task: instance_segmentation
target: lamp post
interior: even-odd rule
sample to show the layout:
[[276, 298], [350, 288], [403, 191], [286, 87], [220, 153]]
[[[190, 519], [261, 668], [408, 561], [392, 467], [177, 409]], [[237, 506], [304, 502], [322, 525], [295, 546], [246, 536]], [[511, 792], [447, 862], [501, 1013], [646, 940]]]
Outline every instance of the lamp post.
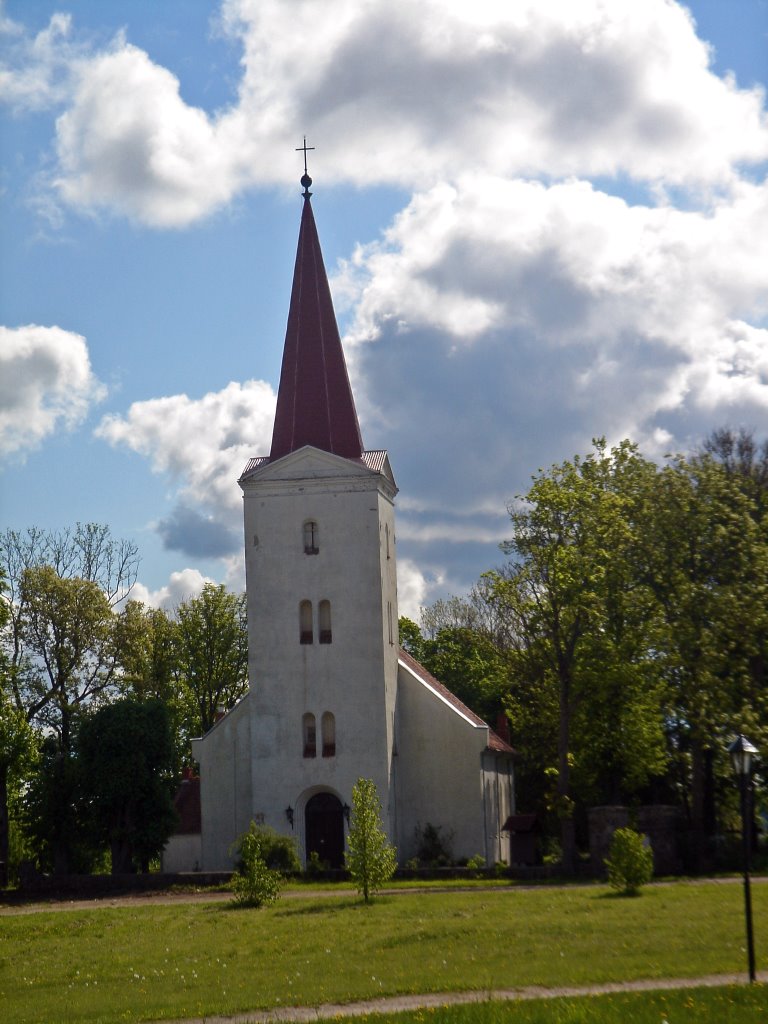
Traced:
[[747, 798], [752, 756], [758, 751], [745, 736], [739, 735], [728, 749], [731, 756], [735, 772], [739, 780], [741, 804], [744, 893], [749, 977], [750, 982], [755, 982], [755, 963], [751, 899], [749, 868], [750, 864], [750, 817]]

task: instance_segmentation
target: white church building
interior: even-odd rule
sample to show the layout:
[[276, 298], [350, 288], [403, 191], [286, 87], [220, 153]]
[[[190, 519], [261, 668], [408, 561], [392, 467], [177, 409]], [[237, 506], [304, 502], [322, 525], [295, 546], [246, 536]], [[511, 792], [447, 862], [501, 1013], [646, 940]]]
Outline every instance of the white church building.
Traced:
[[249, 651], [249, 692], [192, 746], [199, 768], [200, 832], [172, 837], [164, 858], [164, 870], [230, 870], [233, 864], [232, 846], [252, 820], [294, 837], [303, 862], [314, 852], [333, 867], [343, 863], [353, 784], [361, 777], [374, 780], [382, 803], [384, 824], [401, 864], [416, 854], [417, 834], [428, 822], [450, 838], [454, 858], [482, 855], [489, 864], [508, 857], [508, 838], [501, 829], [514, 810], [514, 751], [492, 729], [399, 647], [396, 560], [395, 481], [386, 450], [364, 450], [309, 196], [310, 179], [305, 173], [302, 215], [270, 455], [251, 459], [242, 474]]

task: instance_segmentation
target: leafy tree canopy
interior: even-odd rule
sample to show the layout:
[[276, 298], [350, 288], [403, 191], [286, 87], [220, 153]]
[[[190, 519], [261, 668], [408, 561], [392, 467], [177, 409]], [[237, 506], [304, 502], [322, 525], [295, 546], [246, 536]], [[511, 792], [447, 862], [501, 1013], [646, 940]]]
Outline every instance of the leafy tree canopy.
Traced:
[[123, 698], [92, 712], [82, 720], [78, 737], [78, 767], [83, 794], [86, 798], [94, 831], [110, 847], [113, 873], [124, 873], [141, 868], [147, 871], [149, 861], [160, 853], [177, 823], [172, 801], [174, 756], [173, 740], [167, 708], [159, 699], [141, 701], [131, 698]]

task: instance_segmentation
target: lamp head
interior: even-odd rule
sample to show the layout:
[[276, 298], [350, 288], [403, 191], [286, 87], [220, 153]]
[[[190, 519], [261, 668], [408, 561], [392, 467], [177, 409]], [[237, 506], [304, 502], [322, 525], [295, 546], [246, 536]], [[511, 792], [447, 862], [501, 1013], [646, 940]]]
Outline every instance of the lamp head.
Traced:
[[746, 776], [750, 775], [752, 756], [758, 752], [757, 748], [743, 735], [741, 734], [729, 745], [728, 750], [731, 757], [735, 773], [739, 776], [743, 775]]

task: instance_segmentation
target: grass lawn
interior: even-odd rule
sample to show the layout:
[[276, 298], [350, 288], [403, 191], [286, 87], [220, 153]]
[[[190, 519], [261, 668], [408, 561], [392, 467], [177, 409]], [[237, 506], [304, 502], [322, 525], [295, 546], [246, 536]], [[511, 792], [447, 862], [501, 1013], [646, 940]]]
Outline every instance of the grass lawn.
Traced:
[[488, 1002], [467, 1006], [431, 1008], [407, 1014], [377, 1015], [361, 1019], [369, 1024], [614, 1024], [618, 1021], [634, 1024], [733, 1024], [763, 1024], [768, 1018], [768, 992], [764, 985], [746, 987], [725, 986], [712, 989], [702, 988], [680, 991], [605, 995], [575, 999], [531, 1000], [518, 1003]]
[[[184, 904], [172, 906], [107, 907], [0, 917], [0, 1016], [3, 1022], [128, 1021], [235, 1012], [264, 1007], [339, 1002], [396, 994], [540, 985], [553, 986], [745, 971], [742, 894], [737, 884], [684, 883], [648, 889], [637, 899], [614, 898], [605, 887], [409, 894], [381, 897], [367, 907], [351, 896], [286, 899], [264, 911], [233, 909], [226, 904]], [[765, 969], [768, 940], [760, 923], [768, 921], [768, 884], [753, 890], [758, 969]]]

